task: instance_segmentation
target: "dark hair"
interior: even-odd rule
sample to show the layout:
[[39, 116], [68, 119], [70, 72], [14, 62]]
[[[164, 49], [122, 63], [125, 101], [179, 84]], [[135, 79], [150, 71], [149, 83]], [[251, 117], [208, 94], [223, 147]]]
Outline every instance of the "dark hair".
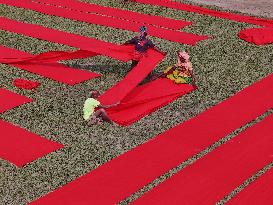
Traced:
[[147, 30], [148, 29], [144, 26], [141, 26], [140, 28], [140, 32], [146, 32]]
[[100, 95], [99, 91], [95, 90], [91, 90], [90, 92], [90, 96], [93, 97], [95, 93], [98, 95]]

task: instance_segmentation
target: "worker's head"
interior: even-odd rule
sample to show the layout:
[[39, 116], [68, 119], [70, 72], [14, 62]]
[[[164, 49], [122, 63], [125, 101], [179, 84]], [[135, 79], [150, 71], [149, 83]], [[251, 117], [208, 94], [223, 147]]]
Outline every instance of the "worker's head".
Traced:
[[181, 62], [183, 62], [188, 61], [190, 57], [188, 53], [185, 51], [179, 51], [178, 54], [178, 56]]
[[97, 98], [101, 95], [100, 94], [97, 90], [92, 90], [90, 93], [90, 97], [93, 98]]
[[147, 28], [148, 27], [142, 26], [140, 28], [140, 33], [142, 33], [147, 32]]
[[141, 26], [140, 29], [140, 37], [141, 39], [146, 37], [147, 35], [147, 28], [145, 26]]

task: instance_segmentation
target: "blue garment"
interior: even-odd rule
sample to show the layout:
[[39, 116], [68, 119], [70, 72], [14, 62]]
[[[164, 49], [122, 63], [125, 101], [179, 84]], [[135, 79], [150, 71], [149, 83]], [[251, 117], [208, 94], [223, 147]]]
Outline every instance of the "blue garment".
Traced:
[[150, 48], [151, 48], [155, 46], [152, 42], [152, 41], [146, 38], [145, 37], [141, 38], [137, 36], [135, 37], [125, 43], [128, 44], [134, 44], [135, 46], [135, 50], [141, 53], [143, 53], [147, 51], [149, 47]]

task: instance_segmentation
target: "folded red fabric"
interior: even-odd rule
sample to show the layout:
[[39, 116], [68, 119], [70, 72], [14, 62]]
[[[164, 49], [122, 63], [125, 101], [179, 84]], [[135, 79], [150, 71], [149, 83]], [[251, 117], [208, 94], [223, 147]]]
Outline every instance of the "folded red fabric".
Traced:
[[38, 87], [39, 85], [40, 87], [40, 83], [38, 82], [28, 80], [24, 79], [16, 78], [18, 79], [14, 79], [13, 84], [15, 86], [19, 88], [30, 90], [31, 90]]
[[239, 34], [238, 34], [240, 38], [250, 43], [252, 43], [258, 45], [264, 45], [273, 43], [273, 28], [268, 28], [264, 27], [266, 28], [255, 28], [245, 29], [239, 32]]

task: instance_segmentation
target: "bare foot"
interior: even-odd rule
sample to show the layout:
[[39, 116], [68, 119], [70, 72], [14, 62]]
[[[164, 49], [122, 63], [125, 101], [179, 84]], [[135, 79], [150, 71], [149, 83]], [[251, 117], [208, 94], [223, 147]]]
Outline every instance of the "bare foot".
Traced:
[[102, 125], [103, 122], [102, 121], [100, 118], [97, 118], [97, 123], [98, 125]]
[[94, 116], [92, 116], [88, 123], [89, 126], [92, 125], [96, 124], [97, 120], [98, 119]]

